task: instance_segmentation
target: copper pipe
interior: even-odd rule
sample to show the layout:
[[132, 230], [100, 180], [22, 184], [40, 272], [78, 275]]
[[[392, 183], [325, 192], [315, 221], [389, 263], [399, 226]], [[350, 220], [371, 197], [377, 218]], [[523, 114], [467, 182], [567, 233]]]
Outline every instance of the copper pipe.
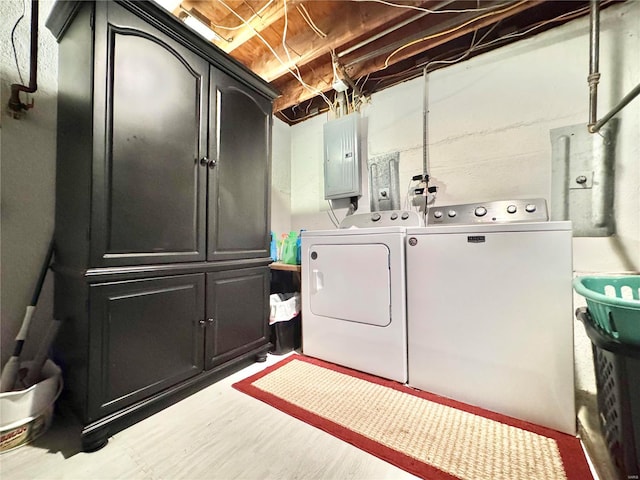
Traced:
[[31, 28], [30, 51], [30, 72], [29, 85], [11, 84], [11, 94], [9, 102], [9, 108], [16, 112], [29, 109], [33, 107], [33, 101], [29, 104], [22, 104], [19, 94], [21, 91], [27, 93], [34, 93], [37, 89], [37, 67], [38, 45], [38, 0], [32, 0], [31, 5]]

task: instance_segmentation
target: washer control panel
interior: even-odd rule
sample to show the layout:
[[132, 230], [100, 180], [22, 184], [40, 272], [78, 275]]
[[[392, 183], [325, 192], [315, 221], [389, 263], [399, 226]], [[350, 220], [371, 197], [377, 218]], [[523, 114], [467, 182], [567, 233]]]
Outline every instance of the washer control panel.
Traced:
[[424, 226], [423, 216], [415, 211], [391, 210], [387, 211], [380, 211], [368, 213], [356, 214], [345, 217], [340, 224], [340, 229], [351, 228], [390, 227], [388, 226], [417, 227]]
[[548, 221], [549, 217], [545, 199], [526, 199], [523, 200], [495, 201], [480, 203], [440, 206], [435, 206], [430, 208], [427, 215], [427, 225], [481, 224]]

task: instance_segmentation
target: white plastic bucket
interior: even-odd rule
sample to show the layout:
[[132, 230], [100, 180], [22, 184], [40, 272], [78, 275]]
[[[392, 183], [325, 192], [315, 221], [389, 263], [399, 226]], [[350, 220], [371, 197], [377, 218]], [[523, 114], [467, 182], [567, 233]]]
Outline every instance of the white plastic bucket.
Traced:
[[[23, 390], [0, 393], [0, 454], [35, 440], [49, 428], [53, 415], [54, 404], [62, 389], [61, 369], [53, 362], [48, 359], [42, 368], [42, 379], [36, 384]], [[30, 367], [31, 362], [22, 362], [21, 369]]]

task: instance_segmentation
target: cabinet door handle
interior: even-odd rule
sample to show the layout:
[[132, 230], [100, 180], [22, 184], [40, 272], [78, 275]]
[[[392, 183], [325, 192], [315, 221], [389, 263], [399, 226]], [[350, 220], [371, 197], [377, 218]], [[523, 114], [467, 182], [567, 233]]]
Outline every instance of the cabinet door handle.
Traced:
[[212, 159], [208, 161], [208, 165], [210, 169], [212, 169], [216, 166], [217, 162], [215, 159]]
[[201, 166], [206, 166], [209, 160], [206, 156], [205, 156], [201, 158], [199, 162]]
[[202, 320], [198, 320], [200, 321], [198, 322], [201, 327], [204, 327], [206, 322], [205, 321], [204, 319], [200, 319]]
[[215, 320], [213, 319], [215, 318], [208, 318], [207, 321], [209, 324], [213, 324]]

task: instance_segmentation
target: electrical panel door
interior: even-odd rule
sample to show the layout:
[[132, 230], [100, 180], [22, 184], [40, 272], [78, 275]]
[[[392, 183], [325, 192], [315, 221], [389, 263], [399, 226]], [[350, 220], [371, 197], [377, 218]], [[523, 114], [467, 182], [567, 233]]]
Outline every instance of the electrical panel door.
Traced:
[[361, 195], [361, 179], [359, 138], [358, 125], [359, 113], [355, 113], [324, 123], [324, 191], [326, 200], [333, 199], [348, 198]]

